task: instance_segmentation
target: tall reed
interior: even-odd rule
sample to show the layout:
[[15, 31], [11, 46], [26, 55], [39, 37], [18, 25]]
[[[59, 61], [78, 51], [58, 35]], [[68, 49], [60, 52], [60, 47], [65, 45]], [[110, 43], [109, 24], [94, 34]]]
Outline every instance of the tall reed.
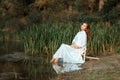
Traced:
[[120, 49], [120, 40], [119, 42], [120, 38], [119, 36], [120, 34], [119, 29], [120, 31], [120, 26], [116, 26], [106, 27], [105, 25], [101, 24], [96, 24], [98, 25], [92, 24], [91, 25], [91, 33], [92, 37], [90, 42], [88, 44], [88, 49], [90, 50], [88, 50], [90, 54], [95, 56], [100, 55], [107, 55], [109, 52], [109, 54], [115, 52], [116, 52], [117, 49]]
[[[24, 43], [24, 49], [25, 53], [29, 54], [30, 55], [37, 55], [46, 56], [50, 58], [55, 52], [57, 49], [62, 43], [71, 44], [72, 40], [77, 32], [80, 30], [80, 24], [78, 23], [75, 24], [71, 23], [56, 23], [50, 24], [52, 23], [45, 23], [47, 24], [35, 25], [34, 25], [30, 27], [26, 30], [22, 32], [21, 33], [22, 39]], [[88, 45], [87, 50], [89, 55], [95, 55], [93, 56], [102, 55], [107, 55], [106, 52], [115, 52], [116, 49], [120, 49], [120, 44], [119, 39], [120, 41], [119, 33], [120, 35], [119, 29], [120, 31], [120, 26], [113, 26], [109, 27], [109, 28], [102, 24], [91, 24], [91, 39], [88, 43]]]
[[[29, 74], [27, 75], [30, 77], [34, 80], [38, 79], [38, 78], [42, 79], [47, 77], [41, 74], [45, 74], [49, 72], [45, 72], [47, 71], [51, 71], [48, 73], [51, 73], [52, 71], [50, 67], [47, 67], [47, 66], [50, 66], [50, 64], [48, 64], [52, 56], [62, 43], [71, 44], [72, 40], [76, 34], [80, 29], [80, 24], [78, 23], [75, 24], [71, 23], [55, 23], [51, 24], [49, 23], [45, 23], [47, 24], [35, 25], [31, 26], [26, 30], [21, 32], [21, 35], [19, 36], [23, 42], [24, 44], [24, 50], [26, 54], [34, 56], [38, 56], [39, 60], [36, 59], [38, 58], [30, 59], [24, 62], [25, 64], [26, 69]], [[120, 41], [119, 43], [120, 38], [119, 36], [120, 34], [119, 29], [120, 31], [120, 27], [118, 26], [113, 26], [109, 27], [109, 28], [101, 24], [90, 24], [91, 26], [91, 40], [88, 42], [87, 47], [87, 55], [91, 55], [95, 56], [102, 55], [107, 55], [108, 52], [115, 52], [116, 49], [120, 49]], [[48, 74], [46, 75], [54, 76], [52, 74]], [[45, 69], [44, 66], [46, 66], [46, 67]]]

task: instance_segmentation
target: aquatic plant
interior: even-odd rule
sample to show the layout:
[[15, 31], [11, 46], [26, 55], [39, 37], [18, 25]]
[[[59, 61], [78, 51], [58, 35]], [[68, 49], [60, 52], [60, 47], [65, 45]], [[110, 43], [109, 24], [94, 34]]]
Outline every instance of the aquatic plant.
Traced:
[[[75, 24], [71, 23], [56, 23], [50, 24], [52, 23], [45, 23], [47, 24], [35, 25], [34, 25], [30, 27], [26, 30], [22, 32], [21, 33], [22, 38], [24, 45], [24, 49], [25, 53], [29, 54], [30, 55], [37, 55], [46, 56], [50, 58], [54, 53], [57, 49], [62, 43], [71, 44], [72, 40], [77, 32], [80, 30], [80, 24], [78, 23]], [[91, 40], [88, 42], [87, 49], [89, 55], [97, 56], [100, 55], [107, 55], [107, 52], [115, 52], [116, 48], [119, 48], [120, 46], [120, 44], [119, 39], [120, 41], [119, 32], [119, 26], [115, 26], [107, 27], [105, 25], [101, 24], [91, 24]]]

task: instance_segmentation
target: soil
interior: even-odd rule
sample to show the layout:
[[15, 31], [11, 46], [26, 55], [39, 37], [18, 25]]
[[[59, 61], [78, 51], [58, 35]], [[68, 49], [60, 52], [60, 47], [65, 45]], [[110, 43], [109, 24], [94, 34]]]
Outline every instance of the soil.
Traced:
[[58, 75], [56, 78], [52, 79], [53, 80], [120, 80], [120, 75], [119, 77], [120, 71], [120, 54], [112, 54], [114, 55], [98, 57], [100, 58], [99, 60], [91, 59], [92, 60], [88, 59], [87, 59], [85, 63], [82, 65], [83, 69], [78, 71], [75, 71], [63, 74]]

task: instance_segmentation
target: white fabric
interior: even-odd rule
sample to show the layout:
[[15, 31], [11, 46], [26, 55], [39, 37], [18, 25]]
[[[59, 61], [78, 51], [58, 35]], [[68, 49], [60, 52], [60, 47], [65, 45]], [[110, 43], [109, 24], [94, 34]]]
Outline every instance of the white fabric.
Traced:
[[63, 62], [74, 63], [84, 63], [85, 62], [84, 59], [83, 59], [81, 54], [85, 51], [86, 46], [87, 42], [87, 36], [85, 31], [81, 31], [79, 32], [78, 32], [76, 36], [74, 38], [72, 42], [73, 42], [77, 45], [81, 47], [82, 48], [77, 49], [73, 48], [69, 45], [65, 44], [62, 44], [53, 56], [53, 58], [63, 58]]

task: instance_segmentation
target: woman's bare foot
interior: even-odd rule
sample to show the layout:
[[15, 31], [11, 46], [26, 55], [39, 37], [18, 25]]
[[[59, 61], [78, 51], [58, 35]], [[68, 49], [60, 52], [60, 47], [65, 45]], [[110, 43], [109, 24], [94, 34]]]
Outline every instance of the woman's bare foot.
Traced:
[[58, 63], [60, 58], [56, 58], [54, 62], [57, 63]]

